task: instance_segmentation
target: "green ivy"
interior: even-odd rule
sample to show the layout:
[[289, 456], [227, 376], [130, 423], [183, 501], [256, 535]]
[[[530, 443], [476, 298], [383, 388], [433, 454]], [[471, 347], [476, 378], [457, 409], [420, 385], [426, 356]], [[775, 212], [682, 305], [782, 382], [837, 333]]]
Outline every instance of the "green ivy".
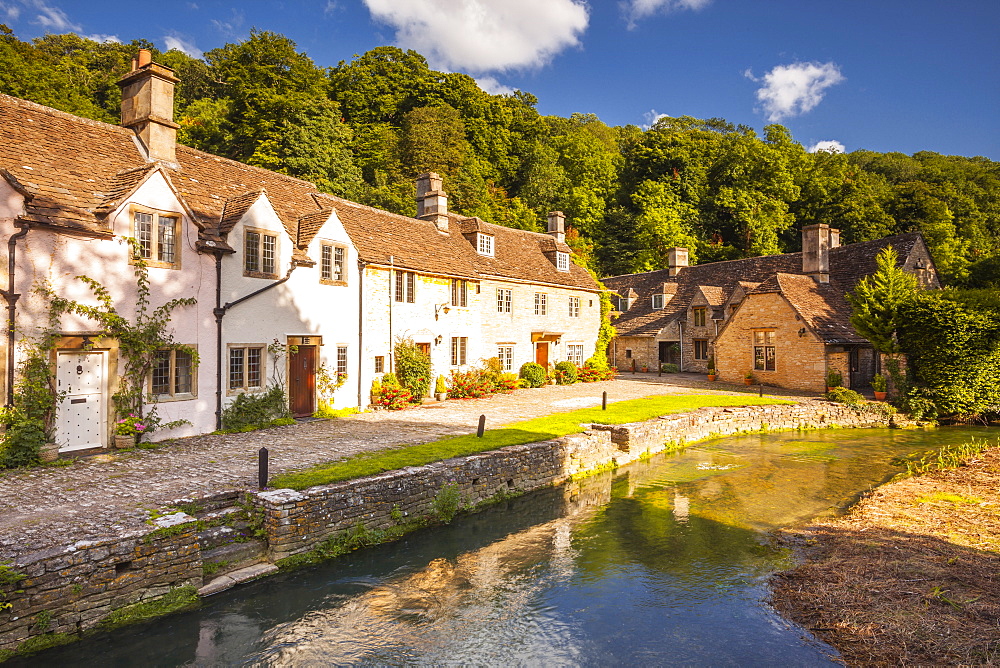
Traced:
[[274, 425], [277, 420], [283, 423], [291, 418], [285, 393], [282, 387], [274, 385], [265, 392], [257, 394], [249, 393], [241, 393], [223, 410], [221, 418], [222, 426], [224, 431], [245, 431], [262, 428]]

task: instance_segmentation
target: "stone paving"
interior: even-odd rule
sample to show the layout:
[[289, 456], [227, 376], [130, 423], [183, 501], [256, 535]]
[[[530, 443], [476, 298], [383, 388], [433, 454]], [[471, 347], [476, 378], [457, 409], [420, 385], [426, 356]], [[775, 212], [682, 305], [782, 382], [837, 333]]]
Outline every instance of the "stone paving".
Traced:
[[[188, 495], [256, 487], [258, 448], [269, 448], [271, 475], [346, 457], [360, 452], [434, 440], [441, 437], [475, 432], [480, 414], [486, 414], [488, 428], [543, 415], [601, 404], [601, 393], [607, 390], [610, 402], [661, 394], [728, 394], [747, 391], [751, 388], [712, 382], [697, 374], [625, 374], [613, 381], [518, 390], [511, 394], [473, 400], [453, 400], [395, 412], [377, 411], [334, 420], [318, 420], [242, 434], [201, 436], [179, 440], [155, 449], [103, 454], [79, 459], [70, 466], [0, 472], [0, 562], [24, 554], [77, 541], [107, 537], [145, 525], [148, 509], [159, 508]], [[793, 397], [804, 395], [767, 387], [767, 393]]]

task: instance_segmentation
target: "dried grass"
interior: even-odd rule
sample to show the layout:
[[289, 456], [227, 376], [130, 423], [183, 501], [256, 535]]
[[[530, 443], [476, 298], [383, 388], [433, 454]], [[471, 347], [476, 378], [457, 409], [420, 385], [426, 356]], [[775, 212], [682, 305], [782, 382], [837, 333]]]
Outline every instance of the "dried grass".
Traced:
[[773, 604], [780, 611], [838, 649], [848, 665], [1000, 665], [1000, 448], [991, 448], [960, 468], [904, 480], [879, 488], [844, 517], [786, 533], [782, 539], [799, 549], [805, 563], [772, 578]]

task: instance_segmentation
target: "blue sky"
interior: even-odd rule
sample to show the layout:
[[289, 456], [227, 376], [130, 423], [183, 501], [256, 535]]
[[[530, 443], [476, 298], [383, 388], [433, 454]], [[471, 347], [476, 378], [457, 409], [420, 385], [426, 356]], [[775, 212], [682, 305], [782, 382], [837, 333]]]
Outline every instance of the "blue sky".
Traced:
[[606, 123], [647, 125], [659, 114], [715, 117], [761, 129], [767, 122], [782, 122], [805, 147], [832, 141], [848, 150], [923, 151], [1000, 159], [1000, 2], [983, 0], [347, 0], [289, 0], [281, 2], [134, 0], [128, 3], [106, 0], [0, 0], [0, 18], [22, 39], [70, 31], [96, 39], [148, 39], [162, 48], [175, 45], [194, 55], [246, 37], [252, 27], [284, 33], [321, 66], [333, 66], [378, 45], [393, 44], [422, 52], [437, 69], [470, 73], [491, 93], [519, 88], [538, 96], [540, 113], [567, 116], [574, 112], [595, 113]]

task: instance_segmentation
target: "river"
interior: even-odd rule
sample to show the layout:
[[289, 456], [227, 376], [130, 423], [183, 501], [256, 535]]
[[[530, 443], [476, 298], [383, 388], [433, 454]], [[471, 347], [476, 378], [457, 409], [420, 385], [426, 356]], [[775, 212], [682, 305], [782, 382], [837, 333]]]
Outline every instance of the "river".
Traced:
[[979, 437], [996, 437], [997, 429], [945, 428], [934, 430], [831, 430], [732, 437], [711, 441], [559, 487], [532, 493], [397, 541], [212, 596], [200, 609], [102, 635], [14, 662], [27, 666], [121, 666], [520, 665], [557, 666], [660, 665], [711, 666], [832, 665], [835, 652], [774, 612], [767, 604], [767, 576], [790, 565], [792, 556], [771, 541], [772, 531], [845, 509], [864, 491], [898, 473], [893, 457]]

